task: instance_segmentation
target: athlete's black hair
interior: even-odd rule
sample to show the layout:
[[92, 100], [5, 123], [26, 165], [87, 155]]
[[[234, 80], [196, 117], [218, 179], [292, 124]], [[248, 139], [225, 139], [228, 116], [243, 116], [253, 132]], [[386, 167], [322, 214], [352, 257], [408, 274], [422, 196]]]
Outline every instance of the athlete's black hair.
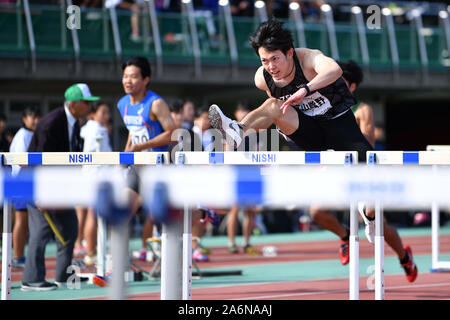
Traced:
[[149, 62], [147, 58], [140, 56], [139, 56], [131, 58], [122, 64], [122, 71], [127, 67], [132, 65], [140, 68], [141, 75], [144, 80], [147, 77], [151, 78], [151, 67]]
[[[40, 112], [36, 107], [32, 106], [27, 106], [22, 112], [22, 118], [29, 116], [34, 116], [41, 117], [41, 113]], [[25, 126], [25, 125], [22, 119], [22, 126], [26, 127]]]
[[285, 55], [288, 50], [294, 47], [293, 43], [293, 39], [290, 30], [282, 28], [284, 22], [279, 21], [274, 18], [270, 18], [269, 20], [260, 24], [260, 25], [254, 34], [250, 36], [249, 40], [250, 44], [253, 48], [259, 57], [258, 49], [262, 47], [269, 51], [281, 50]]
[[109, 108], [109, 105], [106, 103], [102, 102], [98, 102], [98, 103], [92, 105], [91, 107], [91, 111], [92, 113], [96, 113], [100, 107], [100, 106], [105, 105]]
[[355, 61], [351, 60], [350, 60], [346, 62], [338, 62], [338, 63], [341, 68], [343, 72], [342, 78], [343, 77], [350, 84], [355, 83], [357, 87], [363, 80], [363, 74], [362, 70]]
[[249, 112], [253, 110], [249, 107], [249, 106], [246, 101], [239, 101], [235, 109], [235, 112], [239, 110], [247, 111]]
[[202, 114], [206, 112], [207, 114], [209, 110], [209, 107], [207, 106], [203, 106], [199, 108], [196, 108], [195, 113], [195, 118], [199, 118]]

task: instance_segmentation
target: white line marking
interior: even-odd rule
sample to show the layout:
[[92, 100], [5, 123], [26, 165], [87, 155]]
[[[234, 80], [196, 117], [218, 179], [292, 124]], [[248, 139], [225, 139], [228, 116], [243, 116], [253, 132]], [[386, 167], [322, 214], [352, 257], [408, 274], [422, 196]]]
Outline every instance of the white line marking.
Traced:
[[[227, 300], [245, 300], [266, 299], [281, 298], [286, 297], [299, 296], [314, 295], [318, 295], [338, 293], [348, 293], [350, 290], [329, 290], [327, 291], [322, 291], [302, 293], [292, 294], [287, 294], [267, 296], [258, 296], [242, 298], [232, 299]], [[386, 290], [395, 289], [404, 289], [408, 288], [410, 289], [414, 288], [437, 287], [450, 286], [450, 282], [448, 283], [426, 284], [416, 285], [394, 286], [390, 287], [386, 287]], [[374, 290], [365, 289], [361, 289], [360, 292], [373, 292]]]

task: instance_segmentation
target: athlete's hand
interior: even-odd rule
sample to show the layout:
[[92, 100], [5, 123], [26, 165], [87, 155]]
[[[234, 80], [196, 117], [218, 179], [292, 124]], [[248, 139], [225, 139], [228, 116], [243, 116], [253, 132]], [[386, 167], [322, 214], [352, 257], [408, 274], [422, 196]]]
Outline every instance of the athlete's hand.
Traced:
[[300, 103], [306, 95], [307, 93], [306, 89], [302, 88], [301, 88], [287, 99], [281, 106], [280, 109], [281, 109], [283, 114], [284, 114], [289, 106], [294, 106]]
[[128, 146], [127, 146], [124, 151], [125, 152], [137, 152], [141, 150], [138, 145], [139, 144], [132, 144]]

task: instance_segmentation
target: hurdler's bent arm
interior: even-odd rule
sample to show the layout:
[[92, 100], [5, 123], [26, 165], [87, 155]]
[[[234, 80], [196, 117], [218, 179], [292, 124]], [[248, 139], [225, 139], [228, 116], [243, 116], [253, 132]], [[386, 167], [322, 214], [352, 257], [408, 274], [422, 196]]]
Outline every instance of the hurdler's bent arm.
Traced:
[[[311, 80], [307, 84], [307, 85], [311, 92], [325, 87], [334, 82], [342, 75], [342, 71], [338, 64], [333, 59], [326, 56], [319, 50], [313, 50], [305, 48], [295, 49], [295, 51], [302, 64], [302, 68], [306, 78]], [[300, 103], [307, 94], [307, 90], [305, 88], [301, 88], [282, 104], [281, 108], [284, 114], [287, 107], [291, 105], [296, 105]]]
[[156, 99], [152, 105], [151, 112], [156, 119], [160, 122], [164, 132], [145, 142], [131, 145], [127, 143], [127, 147], [126, 152], [132, 152], [141, 151], [158, 147], [166, 145], [171, 142], [171, 136], [172, 132], [175, 128], [175, 124], [170, 114], [169, 108], [165, 102], [161, 99]]

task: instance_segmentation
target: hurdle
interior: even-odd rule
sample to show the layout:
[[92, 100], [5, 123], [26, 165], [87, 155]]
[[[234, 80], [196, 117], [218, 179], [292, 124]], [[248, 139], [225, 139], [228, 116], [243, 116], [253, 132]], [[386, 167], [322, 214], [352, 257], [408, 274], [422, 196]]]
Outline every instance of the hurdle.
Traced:
[[[367, 165], [431, 165], [435, 170], [437, 165], [446, 166], [450, 165], [450, 151], [367, 151]], [[383, 219], [383, 209], [377, 201], [375, 204], [375, 223], [376, 227], [375, 234], [375, 294], [377, 299], [384, 299], [384, 242]], [[450, 262], [441, 262], [438, 260], [439, 252], [439, 220], [435, 218], [438, 217], [439, 203], [435, 201], [430, 201], [430, 205], [434, 216], [432, 220], [432, 269], [436, 270], [450, 268]]]
[[[272, 166], [265, 168], [257, 166], [220, 166], [165, 166], [158, 169], [148, 167], [144, 169], [142, 185], [144, 201], [149, 203], [159, 201], [155, 191], [162, 185], [166, 186], [167, 202], [175, 208], [183, 208], [187, 205], [192, 206], [200, 202], [205, 206], [226, 207], [233, 203], [237, 203], [242, 206], [259, 204], [275, 208], [282, 208], [288, 205], [302, 206], [319, 205], [325, 208], [344, 209], [362, 200], [379, 204], [380, 208], [398, 209], [407, 208], [427, 208], [432, 201], [442, 205], [448, 205], [450, 201], [448, 194], [450, 190], [450, 168], [446, 167], [433, 168], [429, 167], [403, 166], [396, 167], [384, 166], [327, 166], [319, 170], [313, 166]], [[352, 268], [350, 274], [350, 284], [358, 283], [359, 268]], [[350, 299], [359, 299], [359, 287], [350, 285]], [[358, 241], [354, 241], [352, 258], [355, 264], [359, 256], [355, 247]], [[355, 224], [351, 224], [351, 233], [356, 234]], [[175, 291], [183, 289], [180, 283], [179, 287], [169, 288]], [[353, 222], [357, 215], [353, 205]], [[382, 296], [376, 295], [377, 300]]]
[[[140, 152], [136, 153], [126, 152], [94, 152], [90, 153], [76, 152], [32, 152], [30, 153], [22, 152], [20, 153], [1, 153], [2, 161], [3, 166], [17, 165], [24, 166], [46, 166], [67, 167], [85, 165], [133, 165], [142, 166], [146, 165], [169, 164], [169, 156], [168, 152]], [[11, 268], [12, 234], [11, 230], [12, 208], [9, 199], [5, 197], [4, 202], [3, 248], [2, 269], [2, 300], [10, 300], [11, 276]], [[106, 250], [106, 225], [103, 218], [98, 217], [98, 226], [99, 230], [98, 234], [97, 269], [98, 274], [104, 275], [106, 266], [105, 260]], [[41, 192], [39, 188], [46, 190], [49, 188], [40, 186], [34, 190], [38, 198], [43, 197], [45, 201], [49, 201], [48, 197], [55, 195], [57, 199], [61, 198], [64, 201], [58, 201], [56, 207], [69, 207], [65, 201], [70, 195], [61, 193], [69, 188], [63, 186], [60, 191], [56, 189], [46, 195]], [[86, 205], [86, 201], [81, 198], [79, 202], [72, 202], [73, 206], [80, 205]], [[66, 185], [72, 185], [72, 180], [65, 180]], [[74, 193], [79, 194], [84, 190], [78, 189]], [[91, 200], [87, 205], [91, 206], [95, 203]], [[121, 232], [112, 232], [112, 236], [115, 236]], [[98, 191], [89, 189], [94, 195]], [[80, 170], [79, 175], [84, 175]], [[28, 199], [33, 196], [27, 195]], [[121, 179], [124, 180], [123, 173]], [[123, 186], [123, 190], [127, 186]]]
[[[433, 204], [431, 214], [432, 212], [432, 267], [431, 271], [433, 272], [446, 271], [450, 271], [450, 262], [446, 262], [439, 260], [439, 233], [440, 219], [439, 208]], [[426, 150], [429, 151], [450, 151], [450, 145], [427, 145]]]
[[450, 145], [427, 145], [426, 150], [429, 151], [450, 151]]
[[[175, 157], [177, 165], [253, 165], [262, 166], [285, 165], [350, 165], [358, 163], [358, 156], [356, 151], [326, 151], [316, 152], [294, 151], [287, 152], [257, 151], [251, 152], [233, 151], [227, 152], [176, 152]], [[191, 231], [192, 217], [192, 213], [188, 206], [185, 206], [184, 215], [183, 254], [183, 276], [182, 295], [183, 299], [188, 300], [192, 299], [192, 290], [191, 286], [192, 280], [192, 236]], [[358, 259], [350, 259], [351, 263], [350, 268], [359, 267], [352, 263], [359, 260]], [[357, 234], [351, 234], [351, 241], [358, 241]], [[358, 286], [358, 283], [351, 282], [350, 286]], [[176, 296], [173, 292], [168, 294], [175, 297]], [[175, 288], [171, 288], [168, 290], [175, 290]], [[352, 206], [353, 211], [356, 208]]]

